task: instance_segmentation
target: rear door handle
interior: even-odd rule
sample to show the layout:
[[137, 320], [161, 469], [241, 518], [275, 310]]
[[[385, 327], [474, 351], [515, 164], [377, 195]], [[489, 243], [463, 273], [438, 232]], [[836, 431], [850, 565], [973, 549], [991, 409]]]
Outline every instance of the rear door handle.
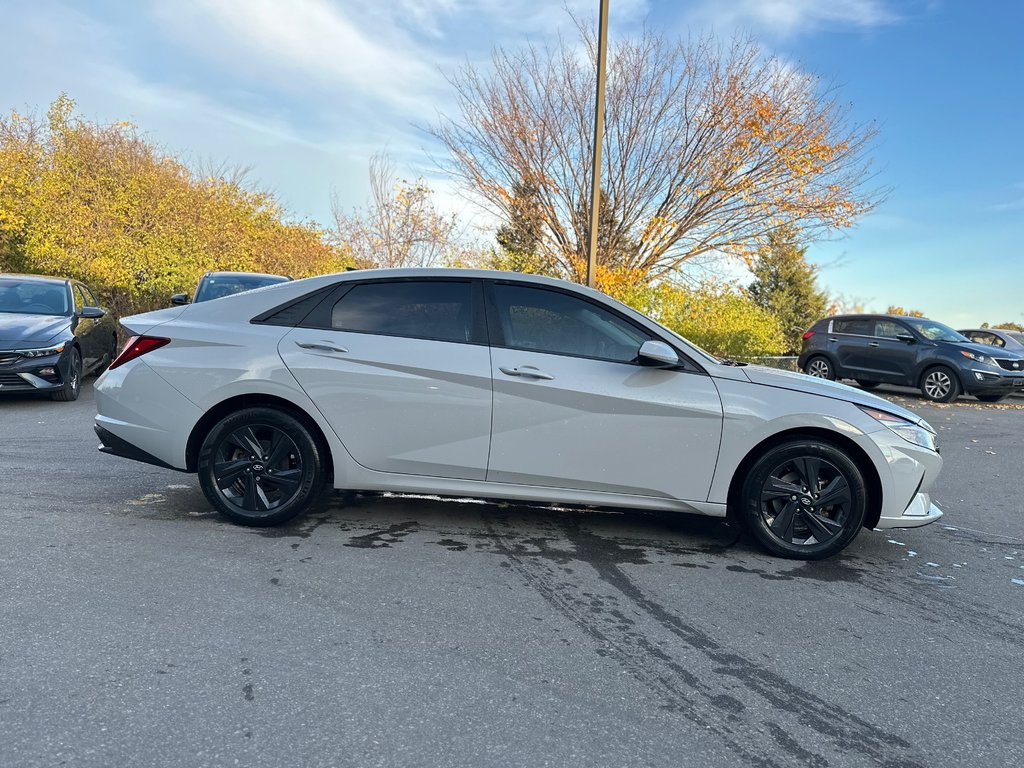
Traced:
[[880, 343], [876, 342], [868, 342], [868, 346], [871, 347], [878, 347]]
[[830, 342], [837, 342], [838, 340], [837, 338], [833, 337], [829, 337], [828, 340]]
[[316, 342], [309, 342], [295, 341], [296, 345], [303, 349], [342, 353], [347, 353], [348, 349], [334, 345], [326, 341]]
[[526, 377], [543, 380], [553, 380], [554, 376], [543, 372], [532, 366], [523, 366], [519, 368], [503, 367], [498, 368], [503, 373], [510, 376]]

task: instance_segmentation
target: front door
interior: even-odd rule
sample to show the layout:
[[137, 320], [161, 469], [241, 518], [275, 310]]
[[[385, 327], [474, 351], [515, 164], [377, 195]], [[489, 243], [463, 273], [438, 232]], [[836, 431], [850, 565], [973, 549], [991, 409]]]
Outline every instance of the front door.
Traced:
[[469, 280], [421, 280], [358, 282], [307, 323], [316, 327], [298, 327], [284, 336], [278, 346], [282, 359], [358, 463], [372, 470], [440, 477], [483, 480], [486, 472], [491, 420], [491, 384], [490, 355], [485, 339], [479, 284]]
[[697, 370], [667, 370], [639, 365], [636, 352], [651, 334], [606, 307], [560, 290], [500, 282], [489, 284], [494, 392], [494, 413], [488, 481], [703, 501], [707, 498], [718, 454], [722, 425], [722, 404], [711, 378]]

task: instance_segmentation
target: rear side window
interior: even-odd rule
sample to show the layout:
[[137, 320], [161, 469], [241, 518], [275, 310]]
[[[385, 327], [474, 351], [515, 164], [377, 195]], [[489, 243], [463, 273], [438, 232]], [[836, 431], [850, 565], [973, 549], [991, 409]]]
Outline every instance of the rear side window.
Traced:
[[336, 302], [331, 313], [331, 327], [336, 330], [454, 342], [470, 342], [474, 340], [474, 284], [463, 281], [403, 281], [386, 283], [368, 283], [356, 285]]
[[847, 318], [843, 319], [836, 319], [833, 324], [833, 332], [843, 334], [870, 335], [874, 335], [873, 328], [873, 321], [865, 318]]

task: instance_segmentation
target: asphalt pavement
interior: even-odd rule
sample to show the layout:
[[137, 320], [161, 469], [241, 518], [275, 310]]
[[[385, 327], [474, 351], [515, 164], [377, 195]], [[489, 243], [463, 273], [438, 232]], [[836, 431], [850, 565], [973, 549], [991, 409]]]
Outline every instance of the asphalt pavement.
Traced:
[[90, 379], [76, 404], [18, 398], [0, 399], [0, 766], [467, 766], [1015, 766], [1024, 764], [1024, 496], [1021, 490], [1024, 408], [962, 402], [941, 408], [899, 397], [937, 426], [946, 466], [934, 494], [947, 517], [924, 529], [864, 533], [839, 557], [817, 564], [772, 559], [719, 521], [686, 516], [588, 512], [398, 497], [337, 497], [327, 510], [282, 529], [262, 531], [228, 525], [210, 511], [194, 477], [99, 454], [91, 427], [94, 408]]

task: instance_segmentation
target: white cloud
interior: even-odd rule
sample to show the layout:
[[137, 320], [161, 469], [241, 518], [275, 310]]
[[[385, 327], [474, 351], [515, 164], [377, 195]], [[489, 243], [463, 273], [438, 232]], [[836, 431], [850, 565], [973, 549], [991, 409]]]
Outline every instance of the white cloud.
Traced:
[[864, 29], [888, 25], [899, 21], [899, 15], [892, 11], [885, 0], [735, 0], [728, 2], [709, 0], [695, 10], [690, 17], [699, 23], [721, 28], [746, 27], [782, 36], [791, 36], [811, 32], [819, 29], [852, 27]]

